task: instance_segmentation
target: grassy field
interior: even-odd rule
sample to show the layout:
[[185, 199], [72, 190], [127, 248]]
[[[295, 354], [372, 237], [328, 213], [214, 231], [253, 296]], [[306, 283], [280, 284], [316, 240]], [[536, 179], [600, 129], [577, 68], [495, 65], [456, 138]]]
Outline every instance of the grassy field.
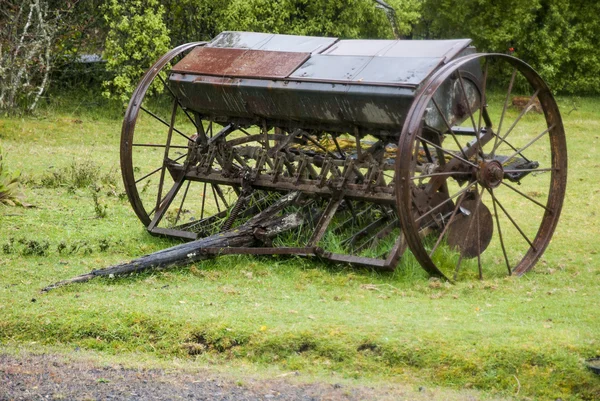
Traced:
[[142, 359], [165, 364], [175, 360], [198, 365], [270, 374], [297, 370], [323, 381], [334, 375], [352, 382], [382, 383], [478, 389], [482, 395], [527, 399], [600, 400], [600, 379], [585, 368], [584, 359], [600, 355], [600, 315], [598, 305], [600, 274], [597, 233], [600, 209], [600, 166], [598, 147], [600, 140], [600, 99], [559, 98], [569, 142], [569, 184], [561, 221], [549, 248], [535, 270], [524, 277], [461, 281], [454, 285], [432, 280], [410, 259], [391, 275], [295, 258], [230, 256], [172, 270], [111, 279], [100, 279], [42, 294], [38, 290], [51, 283], [173, 245], [173, 241], [151, 237], [141, 226], [124, 196], [118, 164], [119, 157], [120, 113], [100, 104], [59, 98], [32, 117], [0, 117], [0, 140], [8, 167], [22, 171], [23, 191], [32, 208], [0, 206], [0, 346], [6, 350], [24, 349], [34, 351], [47, 347], [67, 353], [76, 348], [98, 352], [101, 358]]

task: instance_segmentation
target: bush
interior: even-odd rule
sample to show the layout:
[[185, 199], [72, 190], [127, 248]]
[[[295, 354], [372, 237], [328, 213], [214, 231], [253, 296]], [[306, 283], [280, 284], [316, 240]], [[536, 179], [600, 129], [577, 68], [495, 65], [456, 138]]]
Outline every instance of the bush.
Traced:
[[[103, 84], [105, 89], [103, 95], [108, 98], [117, 99], [125, 103], [129, 100], [130, 95], [140, 78], [148, 67], [157, 59], [169, 50], [169, 32], [163, 20], [164, 8], [157, 0], [107, 0], [105, 7], [105, 16], [109, 29], [103, 56], [107, 61], [106, 69], [115, 75]], [[159, 91], [163, 88], [153, 88]]]
[[[323, 36], [334, 36], [344, 38], [393, 38], [392, 28], [384, 11], [377, 8], [374, 0], [217, 0], [127, 0], [123, 1], [107, 0], [105, 7], [105, 17], [109, 30], [105, 46], [104, 57], [107, 61], [107, 69], [115, 75], [105, 83], [104, 96], [127, 102], [134, 88], [146, 69], [169, 49], [184, 43], [202, 40], [209, 40], [222, 31], [228, 30], [268, 32], [286, 34]], [[397, 8], [400, 34], [409, 34], [412, 23], [418, 19], [420, 0], [394, 0], [389, 2]]]
[[12, 206], [17, 206], [15, 205], [23, 206], [22, 197], [18, 187], [20, 174], [18, 171], [9, 172], [4, 166], [2, 153], [2, 149], [0, 147], [0, 204]]
[[583, 0], [533, 0], [525, 2], [517, 0], [461, 0], [425, 0], [423, 7], [423, 19], [416, 32], [419, 36], [427, 38], [446, 38], [469, 37], [480, 52], [495, 52], [506, 53], [510, 47], [515, 49], [515, 55], [533, 66], [555, 91], [572, 93], [591, 94], [600, 92], [600, 48], [596, 45], [600, 40], [600, 19], [588, 17], [600, 14], [600, 3]]

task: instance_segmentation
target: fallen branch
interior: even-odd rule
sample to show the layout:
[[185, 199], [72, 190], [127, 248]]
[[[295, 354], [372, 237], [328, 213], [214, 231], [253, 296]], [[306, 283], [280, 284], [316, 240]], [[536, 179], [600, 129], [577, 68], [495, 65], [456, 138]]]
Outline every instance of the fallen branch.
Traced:
[[42, 289], [43, 293], [53, 289], [74, 283], [86, 282], [96, 277], [122, 275], [154, 269], [163, 269], [176, 266], [182, 266], [212, 257], [215, 253], [206, 251], [210, 250], [237, 247], [249, 247], [268, 240], [279, 233], [299, 227], [304, 221], [304, 215], [299, 212], [281, 216], [277, 214], [296, 200], [298, 193], [292, 192], [282, 197], [276, 202], [242, 225], [233, 229], [194, 241], [182, 244], [144, 256], [126, 263], [120, 264], [97, 270], [52, 284]]

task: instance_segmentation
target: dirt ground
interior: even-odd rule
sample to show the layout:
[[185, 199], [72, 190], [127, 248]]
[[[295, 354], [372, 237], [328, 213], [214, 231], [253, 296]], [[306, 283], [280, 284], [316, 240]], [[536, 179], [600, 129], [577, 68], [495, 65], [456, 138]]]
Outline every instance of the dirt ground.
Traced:
[[255, 379], [241, 380], [208, 371], [195, 372], [167, 371], [160, 369], [142, 369], [126, 368], [120, 365], [101, 366], [90, 360], [80, 359], [72, 360], [59, 355], [45, 354], [20, 354], [16, 355], [0, 353], [0, 400], [206, 400], [217, 401], [272, 400], [301, 401], [376, 400], [457, 400], [472, 401], [481, 399], [474, 391], [456, 392], [442, 390], [416, 389], [404, 389], [396, 387], [380, 388], [323, 383], [301, 383], [292, 376], [301, 376], [294, 372], [270, 379]]

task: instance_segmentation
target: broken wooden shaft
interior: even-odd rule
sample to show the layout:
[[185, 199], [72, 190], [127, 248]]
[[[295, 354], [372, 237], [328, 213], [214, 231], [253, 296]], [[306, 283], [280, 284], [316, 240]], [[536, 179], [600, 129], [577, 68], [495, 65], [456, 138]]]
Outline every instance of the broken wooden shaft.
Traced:
[[299, 192], [292, 192], [283, 196], [277, 201], [241, 226], [191, 242], [182, 244], [138, 258], [126, 263], [120, 264], [97, 270], [52, 284], [42, 289], [43, 293], [53, 289], [73, 283], [86, 282], [96, 277], [121, 275], [153, 269], [163, 269], [175, 266], [182, 266], [206, 259], [216, 254], [227, 254], [229, 249], [236, 249], [248, 247], [261, 243], [267, 242], [276, 235], [285, 231], [299, 227], [304, 221], [304, 215], [300, 212], [282, 216], [278, 213], [296, 201]]

